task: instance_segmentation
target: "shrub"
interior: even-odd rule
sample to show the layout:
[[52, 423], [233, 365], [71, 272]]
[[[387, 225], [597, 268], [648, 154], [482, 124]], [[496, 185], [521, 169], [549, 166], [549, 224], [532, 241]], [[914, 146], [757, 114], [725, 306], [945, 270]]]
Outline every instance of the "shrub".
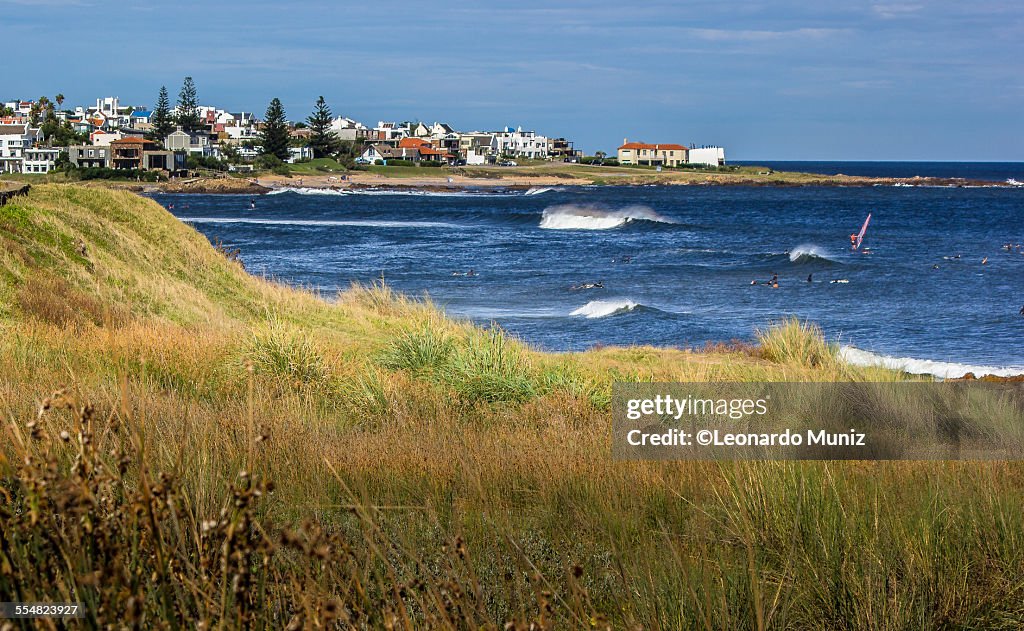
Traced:
[[273, 321], [266, 330], [254, 332], [246, 354], [255, 372], [285, 381], [295, 386], [312, 385], [325, 385], [329, 380], [329, 374], [323, 358], [308, 335]]
[[419, 166], [424, 167], [441, 167], [445, 164], [440, 161], [428, 160], [419, 162]]
[[402, 159], [388, 159], [386, 162], [386, 166], [414, 166], [415, 164], [412, 160]]
[[470, 334], [464, 346], [458, 348], [444, 368], [443, 380], [465, 399], [470, 401], [505, 402], [522, 402], [539, 393], [531, 378], [529, 362], [519, 345], [509, 340], [501, 329], [495, 327], [485, 332], [474, 332]]
[[103, 167], [87, 167], [89, 168], [72, 169], [68, 171], [69, 175], [83, 181], [99, 179], [106, 180], [131, 180], [153, 182], [159, 181], [161, 178], [159, 172], [155, 171], [120, 169], [114, 169]]
[[284, 163], [281, 159], [274, 155], [270, 154], [262, 154], [256, 158], [254, 164], [255, 168], [267, 170], [282, 166]]
[[802, 366], [816, 367], [821, 366], [834, 366], [838, 363], [837, 349], [826, 341], [820, 327], [811, 323], [802, 322], [796, 318], [790, 318], [778, 323], [774, 323], [766, 330], [757, 329], [756, 334], [762, 355], [767, 360], [778, 363], [796, 364]]
[[421, 328], [408, 331], [396, 338], [380, 356], [380, 362], [384, 367], [394, 370], [408, 370], [416, 372], [426, 370], [437, 370], [443, 368], [453, 351], [453, 342], [446, 332], [433, 329], [428, 324], [424, 324]]

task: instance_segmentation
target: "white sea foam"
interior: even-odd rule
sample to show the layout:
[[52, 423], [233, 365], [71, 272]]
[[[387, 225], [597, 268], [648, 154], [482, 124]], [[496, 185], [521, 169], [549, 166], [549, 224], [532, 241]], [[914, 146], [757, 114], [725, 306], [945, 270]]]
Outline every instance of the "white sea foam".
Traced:
[[640, 220], [663, 223], [676, 223], [671, 220], [660, 215], [648, 207], [644, 206], [631, 206], [618, 210], [611, 210], [585, 205], [568, 204], [550, 207], [544, 210], [540, 226], [543, 229], [578, 230], [603, 230], [616, 228], [633, 221]]
[[889, 356], [872, 353], [850, 346], [842, 346], [839, 353], [841, 358], [848, 363], [855, 366], [876, 366], [905, 372], [918, 375], [931, 375], [941, 378], [957, 378], [962, 377], [968, 373], [972, 373], [977, 377], [988, 375], [1006, 377], [1024, 374], [1024, 367], [999, 367], [963, 364], [922, 359]]
[[529, 196], [538, 195], [553, 191], [555, 189], [551, 187], [532, 187], [524, 192], [524, 195]]
[[815, 258], [832, 261], [833, 260], [824, 249], [812, 244], [801, 244], [792, 249], [788, 254], [791, 262], [806, 262]]
[[1020, 187], [1024, 186], [1024, 182], [1019, 181], [1013, 178], [1009, 178], [1006, 180], [1006, 184], [1012, 186], [1016, 187]]
[[325, 195], [340, 196], [348, 194], [346, 191], [337, 189], [323, 188], [299, 187], [279, 187], [268, 192], [267, 195], [274, 195], [288, 193], [293, 193], [303, 195]]
[[252, 224], [294, 226], [340, 226], [398, 228], [456, 228], [461, 227], [456, 224], [437, 222], [413, 221], [409, 222], [374, 220], [315, 220], [281, 219], [241, 218], [198, 217], [180, 217], [181, 221], [193, 224]]
[[428, 190], [406, 189], [349, 189], [348, 194], [356, 195], [379, 196], [409, 196], [432, 197], [490, 197], [507, 196], [509, 193], [504, 193], [484, 191], [478, 191], [454, 190], [448, 191]]
[[571, 312], [571, 315], [578, 316], [583, 316], [589, 319], [601, 318], [630, 311], [639, 306], [636, 302], [629, 300], [594, 300]]

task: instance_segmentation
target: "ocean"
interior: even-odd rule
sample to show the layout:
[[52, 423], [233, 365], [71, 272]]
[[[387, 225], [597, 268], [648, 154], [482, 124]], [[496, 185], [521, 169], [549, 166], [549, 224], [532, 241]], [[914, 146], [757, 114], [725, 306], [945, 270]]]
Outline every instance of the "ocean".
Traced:
[[[874, 363], [941, 376], [1024, 373], [1024, 254], [1012, 247], [1024, 243], [1024, 188], [826, 187], [784, 188], [712, 187], [601, 187], [403, 193], [379, 191], [344, 193], [294, 189], [258, 197], [253, 211], [248, 196], [156, 194], [154, 198], [211, 239], [239, 249], [247, 270], [332, 295], [355, 282], [370, 283], [382, 278], [394, 289], [415, 296], [427, 295], [450, 315], [498, 325], [536, 347], [556, 351], [582, 350], [600, 345], [648, 345], [698, 348], [709, 342], [753, 339], [755, 330], [790, 315], [817, 322], [852, 363]], [[859, 229], [869, 212], [873, 217], [861, 252], [850, 251], [849, 235]], [[762, 284], [777, 274], [779, 288]]]
[[871, 177], [890, 177], [911, 178], [915, 176], [945, 178], [962, 178], [976, 180], [983, 180], [1004, 183], [1009, 179], [1024, 183], [1024, 162], [927, 162], [873, 161], [767, 161], [730, 161], [730, 164], [768, 167], [778, 171], [793, 171], [829, 175], [841, 174]]

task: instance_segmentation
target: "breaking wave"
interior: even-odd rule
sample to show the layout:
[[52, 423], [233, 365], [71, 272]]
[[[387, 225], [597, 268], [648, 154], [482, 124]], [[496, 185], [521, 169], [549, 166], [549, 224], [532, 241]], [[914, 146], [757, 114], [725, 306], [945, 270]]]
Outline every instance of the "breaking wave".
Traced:
[[348, 189], [347, 194], [355, 195], [378, 196], [405, 196], [428, 197], [507, 197], [509, 193], [493, 191], [451, 190], [452, 191], [438, 190], [394, 189]]
[[589, 319], [601, 318], [627, 312], [632, 311], [639, 306], [636, 302], [629, 300], [594, 300], [571, 312], [570, 315], [587, 317]]
[[618, 210], [608, 210], [593, 206], [569, 204], [550, 207], [544, 210], [540, 225], [541, 229], [569, 230], [604, 230], [616, 228], [635, 221], [644, 221], [671, 224], [676, 222], [660, 215], [648, 207], [644, 206], [631, 206]]
[[803, 263], [812, 262], [816, 260], [821, 261], [836, 262], [835, 259], [831, 258], [826, 251], [818, 246], [811, 244], [801, 244], [792, 249], [788, 254], [790, 262], [797, 263]]
[[998, 367], [964, 364], [911, 358], [887, 356], [873, 353], [850, 346], [841, 346], [839, 356], [850, 365], [868, 367], [873, 366], [891, 369], [917, 375], [930, 375], [941, 378], [959, 378], [964, 376], [968, 373], [972, 373], [977, 377], [988, 375], [1006, 377], [1024, 374], [1024, 367]]
[[539, 195], [556, 190], [552, 187], [531, 187], [522, 194], [528, 196]]
[[340, 196], [348, 194], [347, 192], [339, 189], [302, 187], [278, 187], [266, 193], [268, 195], [274, 195], [288, 193], [292, 193], [302, 195], [325, 195]]

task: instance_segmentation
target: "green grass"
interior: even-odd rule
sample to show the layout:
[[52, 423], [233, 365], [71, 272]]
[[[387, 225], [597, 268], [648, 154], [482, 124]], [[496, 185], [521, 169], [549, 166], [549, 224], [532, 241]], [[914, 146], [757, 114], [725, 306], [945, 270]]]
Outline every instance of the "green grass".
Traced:
[[901, 380], [902, 374], [845, 367], [813, 327], [793, 320], [763, 331], [759, 349], [723, 347], [706, 353], [650, 347], [604, 348], [576, 354], [542, 354], [503, 333], [447, 318], [426, 301], [395, 294], [385, 286], [354, 287], [332, 302], [252, 276], [153, 202], [124, 192], [64, 185], [42, 185], [0, 210], [0, 400], [5, 434], [0, 453], [0, 600], [83, 601], [89, 627], [307, 628], [340, 617], [342, 628], [508, 628], [801, 629], [1021, 628], [1024, 619], [1024, 467], [1015, 462], [779, 463], [618, 462], [611, 460], [609, 395], [613, 381], [784, 381]]
[[295, 175], [328, 175], [332, 173], [344, 173], [348, 170], [333, 158], [318, 158], [308, 162], [304, 162], [288, 165], [290, 172]]

